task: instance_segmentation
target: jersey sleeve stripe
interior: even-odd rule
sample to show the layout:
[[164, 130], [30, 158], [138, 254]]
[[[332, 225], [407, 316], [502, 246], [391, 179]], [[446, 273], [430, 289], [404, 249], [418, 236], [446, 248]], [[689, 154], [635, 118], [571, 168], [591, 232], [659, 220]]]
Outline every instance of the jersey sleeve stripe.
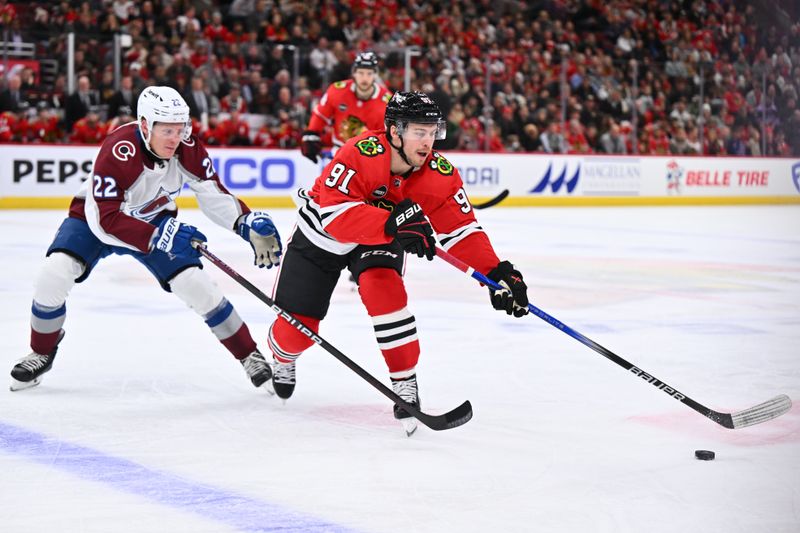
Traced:
[[302, 202], [298, 211], [298, 227], [307, 238], [316, 245], [323, 249], [335, 254], [342, 255], [348, 253], [358, 245], [351, 243], [342, 243], [336, 240], [324, 230], [322, 223], [322, 218], [318, 212], [319, 206], [306, 194], [299, 192], [298, 197]]
[[440, 244], [445, 251], [449, 250], [453, 246], [471, 234], [484, 231], [482, 227], [476, 222], [470, 222], [470, 223], [455, 230], [449, 233], [443, 234], [436, 234]]
[[326, 124], [331, 125], [333, 122], [332, 118], [330, 118], [326, 116], [317, 110], [316, 109], [313, 111], [313, 115], [314, 114], [324, 121]]
[[323, 228], [327, 226], [337, 218], [343, 214], [348, 210], [357, 206], [364, 205], [363, 202], [345, 202], [321, 209], [322, 222]]

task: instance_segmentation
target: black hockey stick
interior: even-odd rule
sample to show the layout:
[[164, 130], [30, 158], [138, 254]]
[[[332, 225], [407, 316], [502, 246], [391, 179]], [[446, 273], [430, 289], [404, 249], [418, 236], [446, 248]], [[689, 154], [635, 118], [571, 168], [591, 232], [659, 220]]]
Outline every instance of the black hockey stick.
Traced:
[[[726, 413], [715, 411], [701, 404], [597, 343], [574, 330], [532, 304], [528, 304], [528, 309], [532, 313], [554, 327], [562, 331], [633, 374], [715, 422], [728, 429], [737, 429], [761, 423], [777, 417], [789, 411], [792, 404], [790, 398], [785, 395], [780, 395], [752, 407], [733, 413]], [[471, 268], [466, 263], [437, 247], [437, 255], [444, 260], [483, 284], [496, 289], [501, 288], [497, 283]]]
[[476, 209], [484, 209], [492, 207], [498, 204], [504, 200], [509, 194], [509, 190], [505, 189], [495, 197], [485, 202], [476, 204], [472, 204], [472, 207]]
[[207, 249], [205, 245], [194, 240], [193, 245], [203, 256], [272, 309], [278, 315], [353, 371], [394, 403], [412, 415], [429, 428], [439, 431], [453, 428], [463, 425], [471, 419], [473, 414], [470, 402], [466, 401], [455, 409], [440, 415], [432, 415], [424, 413], [416, 406], [408, 403], [386, 386], [312, 330], [280, 307], [269, 297]]

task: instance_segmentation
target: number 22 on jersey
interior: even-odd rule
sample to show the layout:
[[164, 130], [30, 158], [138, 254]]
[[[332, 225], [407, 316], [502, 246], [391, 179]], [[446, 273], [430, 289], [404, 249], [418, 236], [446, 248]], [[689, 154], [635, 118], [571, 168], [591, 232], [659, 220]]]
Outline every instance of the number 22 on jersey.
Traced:
[[93, 194], [95, 198], [113, 198], [117, 197], [117, 184], [114, 178], [109, 176], [103, 177], [94, 174], [93, 179]]

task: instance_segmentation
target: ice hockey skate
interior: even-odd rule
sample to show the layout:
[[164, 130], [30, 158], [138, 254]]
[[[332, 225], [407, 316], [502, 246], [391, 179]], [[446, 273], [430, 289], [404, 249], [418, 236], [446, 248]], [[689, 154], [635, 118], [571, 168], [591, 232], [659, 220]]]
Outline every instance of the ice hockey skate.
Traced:
[[12, 392], [34, 387], [41, 383], [42, 376], [51, 369], [59, 345], [66, 332], [62, 329], [59, 333], [58, 339], [54, 348], [49, 354], [40, 354], [33, 352], [19, 360], [16, 365], [12, 368], [11, 375], [11, 383], [9, 388]]
[[[418, 407], [421, 405], [419, 397], [416, 376], [415, 374], [406, 378], [398, 379], [391, 378], [392, 386], [393, 391], [405, 401]], [[417, 420], [409, 413], [397, 405], [394, 405], [394, 417], [400, 421], [407, 436], [413, 435], [417, 429]]]
[[252, 383], [255, 387], [260, 388], [272, 378], [272, 370], [262, 354], [257, 350], [256, 350], [240, 361], [245, 371], [251, 380]]
[[268, 387], [268, 391], [277, 396], [285, 403], [293, 394], [296, 383], [296, 359], [285, 363], [274, 359], [273, 364], [273, 373], [271, 382], [271, 387]]

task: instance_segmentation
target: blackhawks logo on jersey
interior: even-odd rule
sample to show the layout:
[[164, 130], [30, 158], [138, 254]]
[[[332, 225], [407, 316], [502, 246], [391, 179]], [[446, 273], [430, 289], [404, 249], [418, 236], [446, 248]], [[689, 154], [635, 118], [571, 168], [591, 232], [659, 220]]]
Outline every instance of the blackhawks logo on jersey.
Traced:
[[447, 159], [437, 152], [433, 152], [431, 159], [429, 164], [432, 169], [439, 172], [440, 174], [448, 176], [453, 174], [454, 170], [453, 166]]
[[368, 157], [374, 157], [384, 153], [385, 149], [383, 145], [378, 142], [380, 140], [375, 136], [369, 136], [355, 143], [355, 145], [361, 154]]
[[357, 136], [366, 131], [366, 124], [359, 118], [353, 115], [349, 115], [346, 120], [343, 121], [340, 126], [339, 138], [345, 141]]
[[334, 87], [338, 89], [341, 89], [346, 87], [346, 80], [342, 80], [344, 81], [338, 81], [333, 84]]

